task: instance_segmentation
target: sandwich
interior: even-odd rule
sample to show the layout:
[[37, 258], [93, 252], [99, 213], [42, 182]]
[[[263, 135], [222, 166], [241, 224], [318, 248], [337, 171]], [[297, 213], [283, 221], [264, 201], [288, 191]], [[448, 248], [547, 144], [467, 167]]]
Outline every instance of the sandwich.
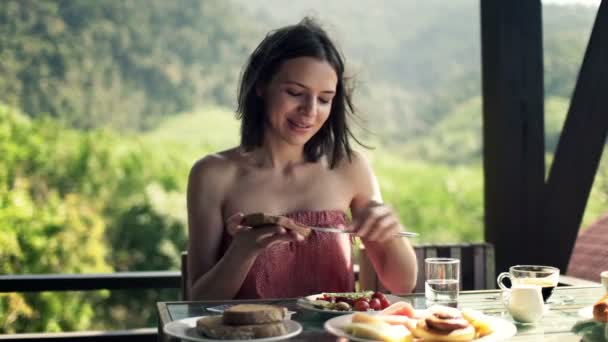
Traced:
[[599, 300], [594, 304], [593, 309], [593, 314], [594, 320], [605, 323], [608, 323], [608, 293], [607, 293]]
[[287, 318], [287, 309], [283, 307], [259, 304], [240, 304], [231, 307], [224, 311], [223, 315], [205, 316], [197, 320], [196, 327], [197, 332], [203, 336], [214, 339], [233, 340], [264, 338], [279, 336], [286, 334], [287, 330], [283, 321]]
[[303, 225], [297, 223], [287, 219], [280, 216], [269, 215], [262, 213], [253, 213], [244, 216], [241, 222], [242, 225], [253, 227], [261, 227], [269, 225], [279, 225], [282, 220], [287, 223], [281, 226], [285, 228], [293, 231], [302, 236], [306, 238], [310, 234], [312, 230]]

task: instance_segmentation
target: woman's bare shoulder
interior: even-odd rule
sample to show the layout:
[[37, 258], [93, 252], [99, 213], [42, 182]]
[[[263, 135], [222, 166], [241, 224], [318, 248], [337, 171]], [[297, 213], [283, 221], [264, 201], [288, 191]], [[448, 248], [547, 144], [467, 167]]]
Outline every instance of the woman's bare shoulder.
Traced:
[[347, 175], [353, 176], [357, 175], [366, 174], [370, 172], [371, 168], [369, 160], [365, 155], [357, 151], [353, 151], [350, 160], [346, 158], [339, 162], [336, 169], [340, 173]]
[[209, 154], [196, 161], [192, 167], [190, 174], [190, 178], [199, 178], [207, 180], [209, 182], [215, 182], [220, 181], [223, 179], [228, 179], [233, 176], [238, 168], [239, 160], [238, 162], [239, 156], [238, 147], [223, 151]]

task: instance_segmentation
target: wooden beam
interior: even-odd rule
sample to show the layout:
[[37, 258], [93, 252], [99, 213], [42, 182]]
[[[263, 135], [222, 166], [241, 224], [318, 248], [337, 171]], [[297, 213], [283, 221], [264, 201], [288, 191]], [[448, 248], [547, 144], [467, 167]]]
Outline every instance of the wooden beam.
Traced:
[[608, 127], [608, 96], [606, 89], [608, 82], [608, 3], [604, 0], [600, 5], [575, 88], [571, 103], [558, 145], [550, 172], [546, 192], [546, 202], [542, 227], [544, 239], [540, 243], [539, 247], [546, 252], [543, 256], [542, 263], [553, 265], [565, 271], [568, 264], [575, 240], [581, 224], [584, 211], [605, 144]]
[[522, 263], [533, 263], [537, 261], [536, 244], [540, 238], [538, 231], [544, 182], [544, 140], [543, 115], [544, 111], [541, 0], [513, 0], [507, 1], [481, 0], [483, 120], [483, 142], [485, 209], [485, 240], [495, 245], [496, 272], [503, 272], [511, 265]]

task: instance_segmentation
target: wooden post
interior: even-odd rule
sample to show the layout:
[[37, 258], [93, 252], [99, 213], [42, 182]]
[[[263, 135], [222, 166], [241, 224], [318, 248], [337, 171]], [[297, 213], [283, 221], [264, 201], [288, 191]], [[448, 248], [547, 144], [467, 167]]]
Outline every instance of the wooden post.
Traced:
[[496, 272], [505, 271], [510, 265], [540, 262], [536, 249], [541, 238], [539, 225], [544, 182], [544, 140], [543, 115], [544, 111], [541, 0], [511, 0], [507, 1], [481, 0], [483, 123], [483, 147], [485, 191], [485, 240], [495, 245]]
[[585, 208], [602, 153], [605, 145], [608, 126], [608, 94], [607, 90], [608, 80], [608, 1], [603, 1], [600, 5], [576, 85], [564, 127], [559, 141], [549, 177], [546, 191], [544, 215], [541, 235], [543, 239], [539, 241], [538, 248], [543, 251], [541, 262], [555, 266], [565, 272], [582, 219]]

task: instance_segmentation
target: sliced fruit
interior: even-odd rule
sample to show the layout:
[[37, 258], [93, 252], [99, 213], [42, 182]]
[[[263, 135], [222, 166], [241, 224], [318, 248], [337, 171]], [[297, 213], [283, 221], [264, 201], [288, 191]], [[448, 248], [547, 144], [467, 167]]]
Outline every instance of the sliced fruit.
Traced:
[[408, 302], [403, 301], [399, 301], [392, 304], [380, 312], [381, 314], [392, 315], [401, 315], [413, 318], [415, 315], [415, 311], [412, 305]]
[[370, 314], [359, 312], [353, 313], [352, 322], [355, 323], [361, 323], [378, 324], [387, 323], [390, 325], [400, 325], [406, 327], [409, 331], [413, 332], [416, 327], [417, 319], [412, 318], [402, 315], [398, 315]]
[[378, 318], [381, 315], [373, 315], [360, 312], [355, 312], [352, 317], [351, 321], [353, 322], [351, 323], [363, 323], [382, 324], [383, 322], [382, 320]]
[[413, 342], [413, 337], [410, 331], [402, 325], [396, 325], [392, 326], [384, 322], [377, 323], [350, 323], [343, 327], [344, 331], [353, 336], [371, 340], [389, 342]]
[[485, 316], [481, 312], [469, 309], [463, 309], [462, 312], [463, 317], [474, 327], [478, 335], [478, 337], [482, 337], [491, 334], [493, 331], [489, 323], [485, 318]]

